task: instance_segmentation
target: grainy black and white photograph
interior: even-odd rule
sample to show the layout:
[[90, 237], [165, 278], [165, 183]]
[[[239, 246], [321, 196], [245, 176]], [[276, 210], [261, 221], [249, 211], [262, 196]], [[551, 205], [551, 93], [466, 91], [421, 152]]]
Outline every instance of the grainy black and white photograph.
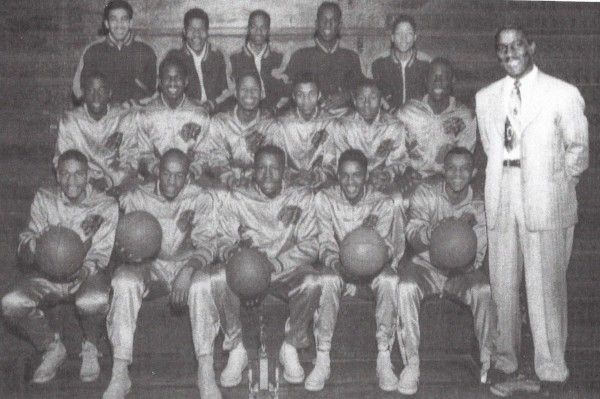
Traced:
[[1, 0], [0, 15], [0, 398], [13, 399], [312, 399], [461, 399], [522, 398], [592, 399], [600, 397], [600, 186], [600, 66], [600, 2], [477, 0]]

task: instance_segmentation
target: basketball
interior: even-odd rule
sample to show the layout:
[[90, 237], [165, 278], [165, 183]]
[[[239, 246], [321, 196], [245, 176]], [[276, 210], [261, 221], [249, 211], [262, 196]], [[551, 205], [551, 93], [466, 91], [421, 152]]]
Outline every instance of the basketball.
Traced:
[[115, 247], [124, 249], [121, 253], [122, 260], [130, 262], [138, 260], [146, 260], [156, 257], [160, 251], [162, 239], [162, 229], [159, 223], [155, 217], [149, 213], [144, 211], [133, 211], [122, 216], [119, 221], [116, 229], [115, 242]]
[[262, 253], [255, 249], [247, 248], [241, 248], [232, 255], [226, 264], [226, 281], [233, 292], [243, 299], [253, 299], [260, 296], [268, 289], [271, 278], [272, 265], [266, 256]]
[[361, 226], [347, 234], [340, 246], [340, 259], [343, 270], [349, 275], [356, 277], [365, 277], [372, 276], [380, 272], [388, 261], [388, 250], [385, 241], [374, 229]]
[[49, 277], [58, 282], [68, 282], [70, 276], [72, 276], [82, 265], [86, 255], [86, 250], [84, 245], [78, 234], [68, 228], [60, 226], [51, 226], [36, 242], [36, 246], [35, 257], [38, 268]]
[[458, 270], [465, 268], [472, 264], [475, 258], [477, 249], [477, 238], [474, 231], [470, 225], [464, 222], [457, 220], [448, 220], [440, 223], [434, 230], [431, 235], [430, 244], [430, 259], [432, 264], [443, 271]]

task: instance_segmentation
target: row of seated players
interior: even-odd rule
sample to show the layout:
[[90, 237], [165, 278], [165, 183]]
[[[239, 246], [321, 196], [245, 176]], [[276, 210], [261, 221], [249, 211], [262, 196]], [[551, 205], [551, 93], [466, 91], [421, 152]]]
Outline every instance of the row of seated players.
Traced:
[[285, 178], [289, 183], [319, 188], [335, 177], [336, 161], [343, 151], [352, 148], [361, 150], [368, 158], [371, 183], [380, 191], [389, 191], [396, 187], [410, 188], [412, 183], [443, 172], [443, 159], [449, 149], [458, 146], [474, 151], [476, 140], [476, 120], [474, 112], [451, 96], [454, 78], [452, 66], [446, 59], [434, 59], [430, 65], [427, 77], [428, 94], [421, 100], [411, 100], [392, 115], [382, 110], [382, 92], [373, 80], [365, 80], [359, 84], [353, 95], [354, 108], [340, 117], [323, 110], [319, 105], [320, 89], [314, 74], [302, 73], [296, 77], [293, 94], [294, 107], [282, 115], [275, 117], [260, 107], [261, 80], [252, 73], [241, 75], [236, 86], [236, 105], [231, 110], [210, 116], [200, 104], [185, 94], [185, 88], [189, 83], [186, 66], [176, 58], [166, 58], [160, 65], [160, 92], [143, 107], [126, 109], [118, 105], [109, 104], [111, 91], [104, 76], [98, 73], [90, 73], [84, 81], [84, 105], [68, 112], [60, 119], [54, 167], [60, 154], [69, 149], [78, 149], [89, 159], [91, 183], [97, 188], [116, 192], [139, 174], [147, 179], [155, 176], [159, 158], [167, 149], [178, 148], [190, 157], [192, 174], [198, 183], [205, 184], [215, 181], [230, 187], [247, 183], [251, 177], [253, 155], [259, 145], [273, 144], [283, 148], [287, 155], [289, 171]]
[[[484, 382], [490, 365], [493, 319], [489, 285], [481, 269], [487, 243], [483, 201], [474, 194], [469, 184], [475, 172], [472, 153], [463, 147], [452, 148], [444, 157], [442, 179], [423, 183], [412, 194], [406, 219], [391, 197], [369, 185], [369, 159], [357, 148], [343, 151], [337, 163], [337, 183], [316, 192], [309, 187], [285, 183], [286, 155], [282, 148], [269, 144], [259, 147], [254, 154], [250, 183], [232, 188], [205, 188], [191, 182], [192, 162], [184, 152], [172, 147], [159, 158], [157, 181], [128, 186], [116, 199], [92, 187], [88, 182], [89, 164], [84, 154], [71, 148], [57, 157], [57, 187], [38, 191], [32, 204], [29, 225], [20, 236], [19, 255], [27, 264], [34, 259], [37, 238], [51, 225], [63, 225], [75, 231], [89, 248], [82, 267], [69, 283], [56, 283], [35, 271], [1, 299], [3, 316], [25, 334], [44, 356], [32, 379], [39, 384], [51, 380], [67, 354], [59, 336], [49, 325], [42, 306], [55, 301], [74, 300], [84, 332], [80, 378], [91, 382], [99, 376], [97, 341], [106, 327], [113, 351], [112, 377], [103, 398], [124, 398], [132, 386], [129, 374], [137, 316], [143, 300], [152, 290], [167, 293], [173, 306], [188, 306], [198, 370], [197, 382], [201, 398], [221, 398], [213, 367], [213, 343], [220, 329], [224, 330], [224, 349], [230, 352], [227, 364], [219, 377], [222, 388], [238, 385], [249, 360], [241, 339], [240, 300], [227, 286], [223, 265], [239, 247], [253, 247], [266, 254], [272, 265], [271, 293], [286, 297], [291, 308], [279, 357], [288, 383], [304, 383], [306, 390], [317, 391], [323, 389], [331, 371], [329, 354], [342, 295], [354, 295], [357, 287], [346, 280], [341, 272], [339, 244], [348, 233], [361, 225], [375, 229], [387, 243], [390, 263], [368, 283], [376, 298], [377, 373], [380, 389], [410, 394], [417, 391], [419, 376], [419, 308], [421, 299], [428, 294], [447, 292], [472, 307], [481, 359], [481, 377]], [[140, 209], [155, 215], [164, 233], [159, 257], [143, 264], [119, 264], [111, 276], [107, 270], [114, 243], [120, 207], [125, 213]], [[430, 264], [428, 250], [431, 232], [441, 220], [458, 217], [471, 224], [476, 234], [478, 245], [476, 259], [464, 274], [447, 276]], [[308, 346], [311, 322], [314, 326], [317, 354], [314, 368], [306, 377], [297, 350]], [[404, 365], [399, 377], [394, 372], [389, 354], [397, 336]], [[406, 239], [415, 254], [404, 258]]]

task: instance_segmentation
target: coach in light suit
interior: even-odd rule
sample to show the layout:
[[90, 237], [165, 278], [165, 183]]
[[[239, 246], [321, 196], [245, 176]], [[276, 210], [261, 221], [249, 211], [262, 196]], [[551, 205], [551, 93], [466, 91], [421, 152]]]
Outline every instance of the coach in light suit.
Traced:
[[566, 380], [569, 374], [564, 358], [567, 335], [567, 301], [566, 272], [572, 248], [574, 226], [577, 221], [577, 204], [575, 188], [580, 175], [588, 166], [588, 125], [584, 112], [584, 101], [576, 87], [542, 72], [534, 64], [535, 43], [519, 27], [502, 27], [496, 35], [496, 53], [508, 76], [480, 90], [476, 96], [476, 110], [483, 147], [488, 157], [486, 174], [485, 195], [489, 245], [489, 265], [492, 294], [498, 313], [498, 335], [496, 343], [495, 367], [503, 381], [492, 386], [491, 390], [495, 395], [508, 396], [519, 390], [539, 390], [539, 386], [524, 387], [515, 382], [520, 334], [519, 288], [524, 268], [528, 307], [535, 352], [534, 356], [535, 372], [544, 386], [555, 387]]

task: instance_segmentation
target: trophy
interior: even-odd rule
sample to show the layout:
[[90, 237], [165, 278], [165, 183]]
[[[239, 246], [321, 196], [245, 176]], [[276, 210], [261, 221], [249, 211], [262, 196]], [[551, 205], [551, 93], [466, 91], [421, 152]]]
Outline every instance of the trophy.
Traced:
[[[270, 363], [265, 344], [266, 340], [265, 327], [263, 317], [263, 305], [261, 304], [258, 308], [259, 332], [258, 336], [259, 340], [258, 351], [258, 357], [256, 363], [248, 366], [249, 399], [278, 399], [279, 385], [279, 367], [276, 360]], [[254, 380], [255, 373], [258, 377], [257, 381]]]

